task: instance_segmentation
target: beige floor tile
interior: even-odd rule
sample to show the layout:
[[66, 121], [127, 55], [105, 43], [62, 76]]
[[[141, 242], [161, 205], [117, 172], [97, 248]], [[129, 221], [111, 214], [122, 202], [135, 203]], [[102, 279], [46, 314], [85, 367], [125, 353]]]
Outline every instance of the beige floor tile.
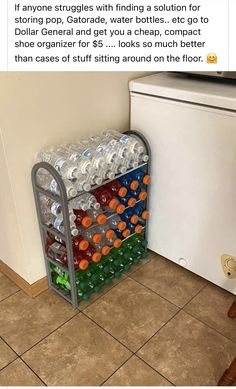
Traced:
[[160, 256], [156, 255], [151, 261], [138, 271], [131, 275], [131, 277], [154, 291], [171, 302], [180, 307], [183, 307], [192, 297], [196, 295], [207, 282], [193, 273], [174, 263]]
[[134, 352], [140, 347], [164, 324], [179, 310], [174, 306], [151, 291], [129, 278], [127, 278], [104, 296], [87, 308], [84, 312], [95, 321]]
[[235, 298], [235, 296], [216, 286], [212, 284], [210, 284], [200, 292], [184, 309], [184, 310], [220, 332], [234, 341], [236, 341], [236, 320], [231, 319], [226, 315], [229, 309]]
[[172, 386], [170, 382], [165, 379], [137, 357], [133, 356], [116, 372], [104, 383], [104, 386]]
[[4, 275], [0, 272], [0, 301], [17, 292], [19, 289], [17, 286]]
[[53, 292], [48, 290], [34, 299], [29, 297], [22, 292], [16, 294], [1, 302], [0, 303], [0, 336], [19, 354], [24, 352], [74, 315], [77, 311], [72, 309], [71, 305]]
[[0, 386], [42, 386], [44, 385], [42, 381], [26, 366], [24, 362], [23, 362], [19, 359], [17, 359], [5, 368], [4, 369], [0, 371]]
[[5, 342], [1, 339], [0, 340], [0, 369], [1, 369], [7, 365], [15, 359], [17, 358], [17, 356]]
[[179, 313], [148, 342], [138, 353], [139, 356], [174, 384], [178, 386], [207, 386], [216, 385], [218, 380], [230, 363], [236, 354], [236, 344], [226, 338], [204, 324], [182, 311]]
[[83, 312], [78, 315], [26, 353], [22, 357], [42, 379], [48, 385], [52, 386], [56, 385], [87, 386], [99, 385], [130, 357], [130, 352], [113, 338], [89, 319], [83, 315]]

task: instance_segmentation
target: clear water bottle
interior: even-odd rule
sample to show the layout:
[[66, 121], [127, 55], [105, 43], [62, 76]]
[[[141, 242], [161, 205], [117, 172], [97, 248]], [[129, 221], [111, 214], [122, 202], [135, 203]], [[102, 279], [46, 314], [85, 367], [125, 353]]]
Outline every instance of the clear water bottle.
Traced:
[[[59, 188], [56, 181], [53, 178], [49, 173], [41, 172], [41, 173], [37, 175], [37, 181], [38, 185], [42, 187], [43, 189], [48, 190], [55, 194], [59, 195]], [[64, 179], [63, 180], [66, 190], [67, 198], [75, 197], [77, 194], [77, 190], [76, 190], [74, 185], [70, 180]]]
[[87, 211], [87, 210], [92, 208], [96, 210], [100, 209], [100, 205], [97, 201], [94, 195], [88, 192], [89, 193], [84, 193], [77, 197], [71, 201], [70, 202], [70, 208], [77, 209], [82, 209], [83, 211]]
[[[50, 213], [56, 217], [63, 219], [62, 207], [60, 203], [57, 202], [46, 196], [42, 195], [41, 194], [40, 199], [41, 207], [46, 211], [44, 212]], [[69, 220], [72, 222], [74, 222], [76, 218], [76, 217], [72, 209], [69, 209]]]
[[[65, 231], [64, 224], [63, 220], [59, 218], [56, 218], [54, 222], [54, 228], [58, 230], [59, 231], [64, 234]], [[79, 232], [77, 228], [76, 229], [76, 225], [72, 222], [70, 224], [71, 235], [73, 236], [77, 236]]]
[[66, 154], [61, 148], [56, 148], [57, 152], [55, 151], [46, 151], [46, 150], [39, 153], [38, 156], [39, 160], [50, 163], [57, 171], [63, 178], [70, 179], [74, 179], [78, 173], [78, 169], [75, 163], [72, 162], [67, 159], [67, 155]]

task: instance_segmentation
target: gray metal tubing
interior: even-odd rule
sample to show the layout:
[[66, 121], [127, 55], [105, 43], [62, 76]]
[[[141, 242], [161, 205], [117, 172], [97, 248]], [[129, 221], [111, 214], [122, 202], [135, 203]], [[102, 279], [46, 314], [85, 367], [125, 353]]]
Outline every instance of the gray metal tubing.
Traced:
[[51, 276], [51, 272], [48, 260], [45, 251], [45, 237], [43, 225], [39, 195], [40, 189], [38, 189], [37, 180], [37, 173], [39, 169], [45, 169], [55, 180], [58, 186], [59, 190], [59, 196], [57, 196], [62, 207], [63, 220], [64, 224], [64, 235], [67, 253], [68, 267], [68, 271], [70, 280], [71, 288], [71, 300], [73, 308], [78, 308], [78, 302], [76, 286], [74, 264], [73, 252], [71, 236], [68, 205], [68, 201], [66, 192], [64, 184], [62, 179], [55, 169], [49, 164], [45, 162], [42, 162], [35, 164], [32, 170], [32, 180], [35, 199], [37, 213], [39, 221], [40, 233], [43, 246], [47, 274], [49, 279], [50, 287], [55, 289], [52, 284]]

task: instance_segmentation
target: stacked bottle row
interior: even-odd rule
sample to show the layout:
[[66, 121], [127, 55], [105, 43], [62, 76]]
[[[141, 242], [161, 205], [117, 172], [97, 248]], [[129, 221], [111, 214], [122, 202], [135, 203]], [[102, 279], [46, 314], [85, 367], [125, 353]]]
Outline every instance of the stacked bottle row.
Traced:
[[[150, 177], [146, 172], [147, 166], [133, 170], [133, 171], [119, 178], [112, 181], [90, 193], [85, 193], [75, 198], [68, 202], [74, 261], [75, 269], [85, 270], [88, 266], [90, 262], [99, 262], [102, 255], [108, 255], [112, 247], [118, 248], [121, 246], [122, 240], [135, 233], [141, 233], [150, 214], [146, 208], [147, 186], [150, 182]], [[41, 208], [44, 219], [44, 223], [63, 233], [64, 230], [62, 210], [60, 204], [55, 202], [41, 194]], [[67, 254], [65, 244], [59, 236], [48, 234], [45, 249], [47, 255], [53, 259], [67, 266]]]
[[[100, 263], [91, 262], [86, 270], [80, 270], [76, 271], [75, 275], [78, 300], [88, 300], [93, 292], [99, 293], [103, 285], [110, 285], [112, 282], [112, 278], [120, 278], [123, 271], [129, 271], [132, 265], [137, 265], [141, 259], [147, 257], [147, 242], [143, 235], [144, 234], [134, 234], [123, 242], [119, 248], [112, 248], [108, 255], [102, 255]], [[68, 273], [55, 265], [51, 264], [51, 274], [52, 280], [55, 286], [64, 290], [69, 293], [72, 290]]]
[[[61, 176], [63, 180], [68, 198], [73, 198], [82, 191], [89, 192], [93, 186], [101, 185], [104, 181], [114, 179], [116, 175], [124, 174], [131, 169], [135, 168], [148, 161], [148, 157], [145, 146], [141, 139], [138, 137], [126, 135], [114, 130], [107, 130], [98, 135], [92, 136], [87, 139], [64, 144], [44, 150], [39, 153], [37, 158], [38, 162], [47, 162], [52, 165]], [[38, 175], [37, 180], [39, 186], [56, 194], [59, 194], [57, 183], [46, 170], [41, 169]]]

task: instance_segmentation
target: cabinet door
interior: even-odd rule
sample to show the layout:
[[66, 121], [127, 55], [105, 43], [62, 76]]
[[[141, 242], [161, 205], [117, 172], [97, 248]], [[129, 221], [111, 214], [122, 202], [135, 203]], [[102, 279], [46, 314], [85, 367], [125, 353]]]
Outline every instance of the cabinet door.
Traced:
[[150, 195], [150, 205], [151, 217], [148, 230], [149, 244], [150, 249], [177, 263], [182, 264], [192, 271], [228, 290], [236, 292], [235, 280], [226, 279], [221, 268], [221, 255], [226, 254], [236, 256], [236, 113], [223, 110], [131, 93], [131, 128], [142, 132], [150, 143], [152, 152], [151, 168], [152, 180]]

